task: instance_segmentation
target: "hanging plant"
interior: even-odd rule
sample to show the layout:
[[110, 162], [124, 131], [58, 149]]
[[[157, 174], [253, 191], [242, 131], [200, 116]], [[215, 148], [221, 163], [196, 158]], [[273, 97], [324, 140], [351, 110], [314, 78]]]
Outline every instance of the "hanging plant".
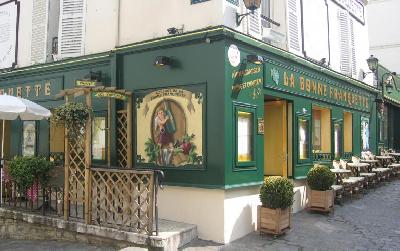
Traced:
[[87, 119], [89, 116], [91, 111], [88, 107], [81, 103], [70, 102], [62, 105], [56, 108], [54, 112], [51, 120], [53, 123], [60, 124], [64, 123], [65, 127], [67, 128], [69, 137], [79, 137], [83, 135], [84, 129], [86, 125]]

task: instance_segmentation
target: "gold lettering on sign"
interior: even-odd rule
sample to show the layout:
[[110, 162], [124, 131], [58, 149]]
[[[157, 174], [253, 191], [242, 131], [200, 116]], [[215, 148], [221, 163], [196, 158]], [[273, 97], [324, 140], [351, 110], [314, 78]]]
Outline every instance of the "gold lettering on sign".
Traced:
[[236, 84], [232, 86], [232, 90], [239, 91], [237, 90], [242, 90], [248, 88], [254, 87], [262, 84], [262, 79], [257, 79], [249, 81], [248, 81], [244, 83], [240, 84]]
[[0, 95], [3, 95], [4, 93], [4, 89], [0, 89]]
[[35, 94], [37, 98], [39, 95], [39, 93], [41, 89], [41, 85], [40, 84], [37, 84], [34, 86], [35, 90]]
[[304, 78], [302, 77], [300, 77], [300, 89], [303, 90], [305, 89], [304, 80]]
[[232, 79], [249, 75], [252, 75], [260, 72], [261, 71], [261, 67], [253, 67], [255, 68], [245, 69], [247, 70], [234, 71], [232, 74]]
[[293, 87], [294, 89], [295, 85], [295, 78], [293, 73], [291, 73], [290, 80], [290, 87]]
[[50, 96], [51, 94], [51, 90], [50, 86], [51, 88], [50, 82], [46, 82], [45, 85], [45, 96]]
[[16, 89], [16, 93], [17, 97], [22, 97], [22, 87], [17, 87]]
[[27, 85], [25, 88], [26, 93], [26, 97], [29, 98], [29, 95], [31, 90], [31, 86]]
[[8, 95], [13, 95], [14, 91], [13, 92], [13, 88], [9, 88], [8, 91]]
[[285, 70], [284, 75], [284, 85], [287, 86], [289, 85], [289, 79], [287, 75], [287, 73]]

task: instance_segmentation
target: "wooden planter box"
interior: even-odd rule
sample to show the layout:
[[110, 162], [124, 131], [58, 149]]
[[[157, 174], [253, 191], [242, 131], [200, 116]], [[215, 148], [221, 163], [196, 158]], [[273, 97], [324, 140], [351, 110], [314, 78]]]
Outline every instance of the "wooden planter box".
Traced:
[[311, 190], [310, 188], [309, 192], [308, 201], [308, 209], [311, 210], [319, 211], [324, 212], [330, 212], [333, 210], [334, 202], [334, 191], [332, 190], [323, 191]]
[[260, 232], [277, 235], [280, 235], [286, 232], [291, 226], [291, 208], [281, 209], [272, 209], [260, 206], [258, 206], [258, 229]]

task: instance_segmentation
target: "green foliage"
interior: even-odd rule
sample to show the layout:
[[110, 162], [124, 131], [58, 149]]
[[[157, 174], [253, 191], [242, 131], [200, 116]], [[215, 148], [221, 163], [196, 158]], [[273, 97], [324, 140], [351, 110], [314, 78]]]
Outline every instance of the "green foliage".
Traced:
[[292, 183], [286, 178], [282, 177], [273, 176], [265, 178], [264, 182], [260, 189], [260, 199], [263, 207], [266, 207], [274, 209], [279, 208], [284, 209], [289, 207], [293, 204], [294, 190], [293, 192], [294, 187]]
[[16, 156], [14, 159], [9, 162], [9, 174], [19, 187], [31, 187], [37, 179], [42, 186], [46, 186], [48, 182], [49, 178], [49, 171], [53, 168], [53, 164], [44, 157], [29, 156], [25, 157], [20, 156]]
[[332, 173], [328, 167], [323, 165], [316, 165], [312, 168], [311, 168], [307, 175], [307, 180], [308, 184], [312, 190], [324, 191], [329, 190], [330, 190], [335, 181], [335, 177], [334, 173]]
[[70, 102], [62, 105], [58, 106], [53, 113], [51, 121], [56, 124], [64, 123], [66, 128], [68, 129], [69, 135], [70, 137], [74, 137], [81, 136], [84, 128], [85, 128], [88, 116], [90, 115], [91, 111], [88, 107], [81, 103]]
[[154, 142], [151, 138], [147, 138], [149, 139], [145, 142], [145, 150], [146, 154], [149, 159], [149, 163], [155, 163], [159, 156], [160, 148], [160, 146]]

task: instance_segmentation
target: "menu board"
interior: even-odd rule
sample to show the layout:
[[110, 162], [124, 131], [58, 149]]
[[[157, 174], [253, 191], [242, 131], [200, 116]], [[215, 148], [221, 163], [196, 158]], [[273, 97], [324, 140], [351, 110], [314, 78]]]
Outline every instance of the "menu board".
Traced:
[[17, 42], [19, 11], [19, 2], [15, 0], [10, 0], [12, 1], [0, 2], [0, 69], [9, 68], [13, 67], [16, 63], [17, 51]]

